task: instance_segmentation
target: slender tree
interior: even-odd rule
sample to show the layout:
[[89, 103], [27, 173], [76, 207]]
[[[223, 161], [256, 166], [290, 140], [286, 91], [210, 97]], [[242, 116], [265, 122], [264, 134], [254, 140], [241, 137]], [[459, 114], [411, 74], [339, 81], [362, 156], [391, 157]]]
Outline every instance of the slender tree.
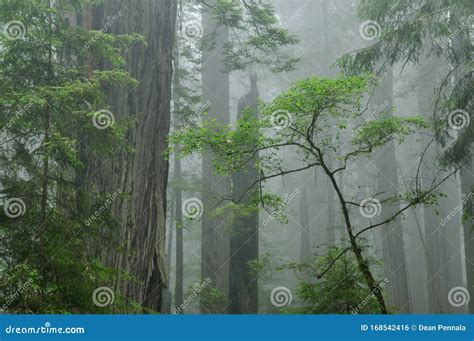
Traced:
[[[360, 238], [368, 231], [378, 228], [384, 228], [404, 212], [415, 205], [428, 202], [436, 195], [435, 191], [444, 179], [436, 183], [429, 189], [421, 191], [418, 186], [404, 195], [386, 196], [381, 202], [403, 201], [403, 206], [385, 220], [362, 227], [353, 224], [354, 213], [351, 208], [355, 206], [360, 210], [366, 210], [366, 204], [352, 200], [343, 194], [337, 180], [338, 173], [347, 169], [354, 158], [365, 156], [382, 147], [387, 143], [404, 137], [415, 129], [426, 127], [425, 123], [419, 118], [404, 118], [387, 116], [379, 120], [373, 120], [360, 127], [351, 142], [352, 150], [345, 152], [339, 144], [333, 144], [325, 134], [330, 127], [336, 126], [344, 130], [350, 117], [364, 115], [360, 101], [368, 87], [367, 79], [356, 77], [345, 79], [330, 80], [324, 79], [309, 79], [300, 81], [291, 87], [289, 91], [276, 98], [263, 112], [262, 121], [246, 119], [238, 122], [237, 130], [233, 131], [216, 123], [206, 124], [201, 128], [176, 134], [171, 140], [183, 143], [185, 154], [195, 151], [204, 152], [211, 150], [219, 154], [215, 161], [219, 163], [218, 169], [222, 172], [236, 171], [247, 160], [258, 152], [266, 152], [260, 158], [260, 174], [257, 184], [273, 178], [306, 170], [312, 168], [320, 168], [333, 184], [344, 219], [344, 223], [349, 244], [334, 260], [333, 264], [348, 251], [353, 252], [360, 272], [365, 279], [367, 287], [375, 296], [381, 313], [388, 313], [387, 305], [362, 248]], [[289, 166], [276, 157], [276, 151], [282, 149], [299, 156], [304, 163], [301, 167]], [[264, 134], [265, 129], [271, 128], [276, 113], [288, 115], [286, 129], [278, 129], [275, 136]], [[268, 194], [260, 196], [261, 205], [279, 204], [278, 199]], [[333, 160], [339, 162], [329, 169], [327, 160], [333, 153], [337, 153]], [[318, 275], [323, 276], [328, 270]]]

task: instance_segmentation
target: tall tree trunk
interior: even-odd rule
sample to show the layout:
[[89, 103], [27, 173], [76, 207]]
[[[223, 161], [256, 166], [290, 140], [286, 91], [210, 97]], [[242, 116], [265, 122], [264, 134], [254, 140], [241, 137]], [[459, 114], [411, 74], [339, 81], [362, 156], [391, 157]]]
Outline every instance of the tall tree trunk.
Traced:
[[[388, 305], [398, 312], [403, 313], [409, 313], [411, 310], [406, 266], [405, 261], [405, 253], [403, 235], [403, 228], [401, 218], [398, 217], [380, 229], [381, 233], [385, 271], [385, 275], [389, 282], [387, 286], [388, 296]], [[377, 170], [377, 175], [376, 179], [378, 192], [382, 192], [388, 197], [397, 195], [399, 191], [397, 165], [394, 142], [391, 142], [384, 145], [375, 158]], [[387, 115], [392, 115], [393, 101], [393, 71], [389, 69], [386, 76], [383, 81], [380, 88], [374, 96], [374, 102], [378, 112], [383, 108], [387, 111]], [[399, 211], [400, 206], [384, 202], [379, 219], [383, 221], [389, 218]]]
[[[233, 221], [233, 228], [230, 239], [230, 258], [229, 281], [229, 297], [231, 301], [230, 312], [234, 314], [254, 314], [258, 313], [258, 283], [257, 276], [253, 274], [249, 266], [249, 262], [258, 259], [258, 212], [256, 211], [249, 214], [243, 214], [235, 213]], [[247, 162], [246, 165], [233, 174], [233, 194], [234, 200], [240, 203], [250, 205], [258, 194], [258, 190], [255, 184], [258, 179], [258, 170], [256, 165], [257, 155]], [[258, 119], [258, 111], [257, 102], [258, 96], [257, 79], [257, 75], [251, 75], [251, 85], [250, 92], [239, 100], [238, 109], [238, 118], [242, 118], [246, 109], [250, 108], [254, 117]], [[253, 190], [247, 191], [253, 184], [254, 186]]]
[[[222, 197], [231, 197], [230, 178], [218, 175], [212, 164], [213, 155], [205, 152], [202, 163], [202, 200], [204, 208], [202, 218], [201, 275], [203, 281], [209, 279], [210, 281], [209, 288], [217, 289], [223, 296], [227, 297], [229, 290], [229, 251], [230, 245], [227, 231], [230, 227], [230, 220], [223, 215], [216, 216], [214, 210], [218, 208]], [[203, 89], [202, 93], [203, 103], [209, 104], [208, 117], [224, 125], [228, 125], [230, 121], [229, 106], [230, 101], [229, 84], [230, 80], [228, 72], [223, 71], [224, 46], [228, 40], [228, 31], [223, 27], [217, 27], [217, 22], [211, 13], [204, 6], [202, 15], [203, 29], [203, 36], [207, 38], [215, 34], [215, 44], [213, 48], [202, 52], [203, 68], [202, 77]], [[218, 306], [214, 307], [202, 306], [201, 313], [226, 313], [226, 306]], [[208, 2], [213, 7], [217, 0], [213, 0]]]
[[[441, 313], [455, 312], [455, 308], [448, 303], [448, 293], [451, 287], [458, 285], [462, 278], [462, 268], [459, 252], [460, 246], [460, 217], [458, 216], [442, 224], [442, 219], [448, 215], [460, 201], [456, 176], [439, 186], [440, 190], [448, 195], [448, 198], [440, 198], [438, 212], [434, 211], [432, 207], [425, 207], [424, 212], [424, 221], [427, 252], [427, 283], [429, 308], [431, 313]], [[443, 66], [441, 60], [426, 60], [418, 72], [418, 109], [428, 121], [432, 118], [433, 110], [433, 99], [435, 88], [428, 85], [439, 83], [440, 78], [435, 72]], [[436, 168], [439, 152], [437, 144], [433, 143], [424, 154], [424, 160], [422, 170], [422, 182], [429, 187], [435, 181], [435, 177], [441, 177], [446, 174], [440, 175]], [[422, 138], [423, 153], [431, 138]]]
[[[181, 169], [181, 161], [179, 157], [179, 152], [177, 152], [175, 157], [174, 172], [175, 187], [174, 192], [175, 203], [174, 212], [174, 216], [176, 232], [176, 272], [175, 295], [175, 306], [180, 307], [183, 303], [183, 296], [184, 288], [183, 290], [184, 274], [183, 237], [183, 226], [182, 203], [182, 197], [181, 182], [182, 178]], [[182, 315], [182, 309], [176, 310]]]
[[162, 306], [162, 293], [167, 284], [165, 259], [166, 211], [166, 192], [168, 173], [168, 161], [163, 154], [168, 146], [167, 139], [170, 128], [170, 109], [172, 70], [172, 54], [174, 42], [177, 0], [137, 0], [132, 3], [125, 1], [107, 0], [96, 12], [96, 17], [104, 26], [108, 18], [116, 16], [120, 18], [110, 28], [110, 33], [123, 34], [137, 32], [144, 36], [147, 45], [136, 43], [130, 48], [126, 56], [128, 72], [140, 83], [134, 90], [125, 89], [108, 89], [108, 99], [116, 120], [135, 114], [137, 126], [127, 133], [130, 143], [135, 149], [135, 155], [119, 155], [115, 163], [110, 167], [113, 171], [101, 169], [97, 176], [100, 184], [114, 191], [120, 188], [125, 192], [131, 193], [131, 199], [124, 199], [116, 205], [115, 213], [124, 223], [121, 235], [121, 243], [127, 250], [107, 255], [114, 266], [129, 272], [138, 280], [133, 282], [118, 278], [116, 287], [124, 296], [133, 300], [154, 311], [160, 311]]

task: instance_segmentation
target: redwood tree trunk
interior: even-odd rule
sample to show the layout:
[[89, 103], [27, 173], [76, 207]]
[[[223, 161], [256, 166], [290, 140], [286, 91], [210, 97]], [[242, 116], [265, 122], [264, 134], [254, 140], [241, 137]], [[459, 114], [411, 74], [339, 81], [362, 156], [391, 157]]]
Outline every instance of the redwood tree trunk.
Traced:
[[[400, 217], [398, 217], [380, 229], [381, 233], [384, 262], [385, 271], [385, 275], [389, 282], [387, 288], [389, 305], [396, 311], [402, 313], [407, 313], [411, 312], [405, 256], [405, 251], [403, 235], [403, 225]], [[395, 153], [395, 147], [393, 142], [389, 142], [380, 149], [375, 159], [377, 170], [377, 191], [384, 193], [388, 197], [395, 196], [399, 191], [397, 165]], [[391, 111], [393, 106], [393, 80], [392, 71], [390, 68], [386, 77], [382, 83], [380, 88], [373, 98], [378, 111], [387, 111], [388, 116], [392, 115]], [[383, 221], [394, 215], [400, 208], [398, 204], [383, 203], [381, 213], [379, 219]]]
[[[168, 173], [168, 162], [163, 154], [168, 145], [167, 140], [170, 128], [170, 109], [172, 70], [172, 54], [174, 42], [177, 0], [137, 0], [132, 3], [128, 1], [107, 0], [96, 12], [96, 16], [110, 32], [117, 34], [141, 33], [145, 38], [146, 44], [134, 43], [126, 55], [128, 72], [140, 83], [135, 89], [108, 89], [108, 99], [116, 121], [131, 116], [135, 119], [136, 126], [126, 133], [130, 143], [135, 149], [135, 153], [118, 155], [114, 164], [101, 167], [97, 175], [99, 184], [113, 191], [119, 189], [132, 194], [115, 205], [115, 213], [122, 220], [123, 224], [120, 234], [120, 243], [125, 247], [125, 251], [110, 251], [106, 257], [113, 266], [131, 273], [138, 280], [134, 282], [118, 278], [116, 287], [124, 296], [133, 300], [154, 311], [160, 311], [162, 306], [162, 292], [167, 285], [165, 244], [166, 226], [166, 192]], [[113, 16], [119, 16], [110, 28], [104, 25]]]
[[[175, 200], [174, 215], [175, 225], [170, 228], [176, 228], [176, 272], [175, 295], [175, 307], [180, 307], [183, 303], [183, 299], [184, 267], [183, 240], [183, 225], [182, 202], [182, 191], [180, 187], [181, 185], [180, 181], [182, 180], [181, 175], [181, 161], [179, 157], [179, 153], [177, 151], [175, 158], [174, 172], [175, 186], [174, 194]], [[182, 309], [177, 309], [180, 315], [183, 313]]]

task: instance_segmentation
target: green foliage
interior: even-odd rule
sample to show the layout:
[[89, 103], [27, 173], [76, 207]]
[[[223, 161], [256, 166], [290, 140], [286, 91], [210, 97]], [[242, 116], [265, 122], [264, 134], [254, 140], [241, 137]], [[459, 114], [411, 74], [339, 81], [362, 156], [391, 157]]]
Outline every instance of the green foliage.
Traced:
[[[351, 253], [347, 252], [335, 263], [331, 267], [332, 262], [344, 251], [336, 247], [332, 247], [323, 256], [314, 256], [306, 262], [298, 264], [291, 264], [290, 268], [294, 269], [300, 279], [297, 292], [297, 296], [303, 303], [303, 307], [295, 310], [288, 310], [289, 313], [316, 314], [356, 314], [379, 313], [379, 309], [376, 298], [372, 294], [358, 268], [354, 255]], [[330, 269], [322, 278], [318, 278], [320, 274], [330, 267]], [[381, 291], [386, 281], [381, 281], [379, 285]], [[370, 262], [374, 263], [375, 259]]]
[[[228, 71], [244, 70], [253, 65], [261, 65], [267, 67], [274, 72], [286, 72], [294, 69], [298, 59], [289, 56], [282, 52], [282, 48], [294, 45], [298, 42], [297, 38], [286, 30], [277, 26], [278, 21], [273, 7], [268, 1], [254, 0], [245, 1], [227, 0], [218, 0], [212, 4], [205, 0], [199, 0], [203, 5], [204, 10], [209, 12], [216, 21], [217, 25], [225, 27], [230, 33], [230, 38], [224, 49], [225, 58], [224, 62]], [[215, 44], [215, 34], [204, 37], [203, 48], [208, 50]]]
[[[10, 312], [39, 313], [103, 312], [112, 310], [94, 305], [92, 299], [94, 289], [111, 283], [116, 274], [103, 267], [94, 255], [96, 249], [116, 246], [110, 237], [97, 241], [102, 232], [109, 237], [119, 224], [110, 215], [110, 207], [119, 194], [109, 194], [94, 187], [88, 174], [90, 160], [95, 159], [108, 160], [119, 150], [128, 148], [124, 138], [124, 130], [130, 122], [113, 121], [113, 115], [107, 109], [102, 86], [134, 86], [137, 82], [124, 70], [125, 60], [122, 55], [132, 42], [142, 40], [138, 35], [113, 36], [104, 32], [99, 33], [68, 24], [64, 14], [82, 12], [84, 7], [98, 1], [61, 1], [50, 7], [49, 1], [35, 0], [20, 1], [0, 0], [0, 21], [12, 30], [4, 30], [0, 35], [0, 86], [2, 90], [0, 105], [0, 192], [2, 207], [0, 214], [0, 230], [2, 234], [2, 275], [1, 296], [10, 302], [3, 308]], [[89, 71], [88, 64], [99, 60], [108, 65], [107, 69]], [[123, 300], [116, 296], [114, 308], [121, 307]], [[104, 117], [108, 127], [100, 126]], [[12, 201], [20, 205], [12, 206]]]
[[201, 311], [204, 313], [217, 314], [221, 314], [226, 310], [230, 303], [230, 301], [225, 294], [218, 289], [210, 286], [207, 286], [202, 289], [199, 296], [200, 300]]
[[259, 283], [263, 283], [271, 281], [272, 276], [272, 263], [271, 259], [270, 254], [266, 253], [265, 255], [261, 255], [259, 258], [248, 262], [248, 266], [250, 270], [250, 274], [251, 276], [259, 279]]
[[[367, 110], [363, 108], [362, 101], [375, 83], [371, 77], [353, 77], [330, 79], [311, 78], [298, 81], [268, 105], [261, 104], [259, 120], [250, 115], [243, 115], [237, 121], [235, 127], [223, 125], [214, 120], [203, 120], [202, 126], [191, 129], [181, 129], [170, 137], [171, 149], [179, 148], [183, 156], [194, 153], [212, 152], [214, 169], [223, 174], [230, 174], [244, 167], [249, 161], [255, 159], [255, 167], [260, 170], [258, 182], [250, 185], [259, 187], [258, 202], [263, 209], [279, 212], [282, 201], [262, 191], [267, 180], [313, 168], [321, 168], [333, 184], [346, 218], [349, 237], [354, 239], [350, 251], [359, 256], [356, 261], [344, 254], [344, 258], [334, 256], [334, 252], [321, 260], [315, 261], [317, 271], [331, 263], [331, 268], [324, 272], [324, 279], [315, 283], [305, 282], [301, 284], [300, 297], [310, 306], [304, 311], [311, 313], [343, 312], [348, 313], [356, 307], [358, 312], [373, 312], [376, 305], [380, 309], [378, 301], [364, 300], [369, 294], [382, 300], [380, 292], [370, 292], [369, 287], [374, 290], [367, 268], [370, 259], [360, 253], [359, 238], [351, 229], [351, 212], [346, 205], [356, 199], [346, 198], [339, 190], [335, 174], [346, 170], [349, 163], [362, 156], [367, 156], [389, 142], [403, 141], [405, 137], [418, 129], [426, 129], [427, 125], [421, 118], [402, 118], [386, 114], [375, 117], [366, 118], [365, 123], [350, 134], [349, 127], [357, 127]], [[409, 206], [420, 202], [427, 196], [426, 192], [422, 198], [410, 198]], [[403, 196], [396, 195], [384, 201], [400, 202]], [[281, 154], [293, 156], [290, 162], [283, 160]], [[331, 291], [335, 284], [341, 284], [338, 292]], [[251, 264], [255, 269], [259, 269], [258, 264]]]
[[[324, 160], [330, 158], [338, 161], [343, 170], [347, 163], [358, 156], [369, 154], [390, 141], [398, 140], [402, 142], [405, 137], [416, 130], [426, 128], [426, 123], [420, 118], [404, 118], [381, 115], [378, 119], [372, 119], [356, 130], [352, 140], [347, 141], [343, 138], [348, 135], [350, 126], [356, 126], [366, 112], [362, 107], [361, 102], [364, 96], [373, 86], [371, 77], [352, 77], [347, 78], [325, 79], [314, 78], [298, 81], [286, 92], [280, 95], [271, 103], [267, 105], [262, 104], [260, 110], [261, 116], [258, 120], [250, 115], [243, 115], [237, 122], [235, 128], [221, 125], [217, 121], [209, 119], [203, 120], [201, 128], [181, 129], [170, 137], [172, 151], [178, 145], [183, 156], [193, 153], [204, 153], [210, 151], [214, 153], [213, 165], [219, 173], [232, 173], [239, 169], [259, 151], [261, 156], [256, 160], [260, 175], [260, 181], [308, 168], [323, 166]], [[280, 157], [279, 153], [284, 150], [298, 158], [303, 163], [302, 168], [288, 167]], [[281, 202], [275, 196], [264, 194], [259, 194], [259, 199], [264, 207], [277, 207]], [[348, 145], [353, 145], [348, 152]]]
[[[376, 38], [373, 44], [365, 48], [344, 55], [337, 63], [347, 74], [351, 75], [369, 72], [380, 73], [397, 63], [424, 66], [426, 60], [437, 57], [451, 66], [443, 75], [439, 84], [433, 84], [434, 102], [434, 110], [433, 114], [438, 142], [447, 145], [456, 137], [452, 134], [450, 113], [459, 110], [464, 110], [468, 120], [473, 110], [472, 94], [474, 90], [473, 58], [474, 46], [472, 38], [472, 29], [474, 21], [474, 2], [470, 0], [424, 0], [418, 1], [362, 0], [357, 12], [362, 21], [369, 20], [376, 23], [374, 27]], [[442, 161], [444, 165], [455, 165], [470, 157], [469, 149], [472, 143], [474, 125], [470, 124], [462, 131], [459, 138], [447, 148]]]

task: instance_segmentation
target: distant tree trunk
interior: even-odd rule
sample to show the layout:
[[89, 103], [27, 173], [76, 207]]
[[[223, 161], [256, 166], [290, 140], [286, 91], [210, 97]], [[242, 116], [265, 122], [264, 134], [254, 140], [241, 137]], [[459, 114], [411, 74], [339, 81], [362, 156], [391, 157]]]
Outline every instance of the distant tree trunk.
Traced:
[[308, 261], [308, 259], [311, 255], [311, 249], [310, 245], [311, 239], [309, 224], [310, 226], [309, 217], [308, 200], [306, 186], [303, 186], [302, 191], [300, 197], [299, 207], [300, 209], [299, 213], [300, 217], [301, 231], [301, 237], [300, 258], [300, 262]]
[[[321, 8], [321, 14], [322, 18], [321, 22], [322, 26], [321, 30], [322, 34], [323, 48], [326, 51], [324, 60], [322, 62], [324, 66], [325, 73], [325, 77], [335, 77], [337, 72], [331, 65], [336, 58], [332, 50], [331, 43], [331, 30], [326, 29], [331, 23], [327, 21], [330, 16], [328, 8], [328, 1], [323, 0], [320, 2]], [[335, 246], [336, 233], [335, 226], [336, 221], [335, 216], [336, 212], [335, 201], [335, 194], [334, 189], [329, 179], [328, 178], [324, 186], [326, 187], [327, 201], [326, 205], [327, 211], [327, 225], [325, 231], [325, 239], [326, 247], [331, 247]], [[331, 136], [335, 136], [335, 130], [331, 127]], [[329, 159], [327, 164], [331, 167], [331, 162]]]
[[[175, 292], [175, 302], [176, 312], [179, 314], [183, 314], [183, 309], [180, 309], [183, 303], [184, 283], [184, 265], [183, 242], [183, 229], [182, 186], [182, 167], [179, 147], [175, 150], [174, 171], [173, 177], [174, 183], [173, 193], [174, 205], [172, 213], [174, 220], [171, 228], [176, 230], [176, 249]], [[175, 131], [179, 130], [180, 126], [180, 115], [182, 115], [182, 109], [180, 99], [180, 94], [176, 93], [176, 89], [179, 89], [182, 79], [180, 63], [180, 46], [176, 45], [174, 49], [174, 74], [173, 81], [174, 99], [173, 103], [174, 113], [174, 122], [173, 126]], [[181, 26], [181, 15], [179, 15], [179, 21], [178, 26]]]
[[[428, 299], [431, 313], [440, 313], [457, 312], [448, 302], [448, 293], [451, 287], [459, 285], [462, 280], [462, 269], [460, 256], [458, 252], [461, 246], [460, 239], [460, 215], [442, 224], [442, 219], [448, 215], [460, 201], [456, 177], [451, 178], [440, 186], [440, 190], [448, 195], [448, 198], [440, 198], [438, 212], [434, 211], [432, 207], [425, 207], [424, 212], [425, 235], [427, 250], [427, 277]], [[418, 78], [418, 109], [428, 121], [432, 118], [433, 110], [433, 104], [434, 84], [439, 83], [440, 79], [436, 72], [443, 65], [441, 60], [426, 60], [422, 68], [420, 67]], [[442, 177], [436, 168], [439, 152], [438, 144], [433, 143], [425, 153], [422, 171], [422, 182], [430, 187], [436, 177]], [[424, 147], [430, 142], [430, 138], [422, 138]], [[446, 266], [449, 261], [450, 266]]]
[[[209, 278], [211, 282], [208, 288], [216, 288], [223, 296], [228, 297], [229, 287], [229, 251], [230, 245], [227, 231], [230, 227], [230, 220], [224, 215], [216, 216], [214, 211], [223, 197], [231, 197], [230, 178], [218, 175], [211, 162], [213, 157], [212, 153], [204, 153], [202, 164], [202, 200], [204, 208], [202, 218], [201, 276], [203, 281]], [[202, 98], [209, 108], [209, 119], [215, 119], [220, 123], [226, 125], [230, 123], [229, 107], [230, 103], [229, 83], [230, 81], [229, 74], [223, 70], [224, 46], [228, 41], [228, 33], [226, 28], [217, 26], [216, 21], [205, 6], [202, 13], [203, 34], [205, 38], [215, 35], [215, 46], [209, 50], [204, 50], [202, 55], [203, 65], [202, 77], [203, 89]], [[202, 306], [201, 313], [224, 313], [228, 310], [223, 306], [210, 307]], [[213, 0], [208, 2], [212, 7], [217, 1]]]
[[[125, 34], [136, 32], [144, 35], [147, 45], [136, 43], [130, 48], [126, 56], [128, 72], [140, 83], [135, 89], [107, 89], [107, 97], [116, 120], [136, 114], [137, 125], [126, 134], [130, 143], [135, 149], [134, 155], [119, 155], [113, 165], [103, 165], [101, 160], [97, 160], [99, 171], [92, 174], [101, 185], [113, 191], [120, 189], [132, 197], [123, 199], [115, 205], [114, 212], [124, 223], [119, 242], [125, 247], [125, 251], [109, 251], [107, 257], [114, 267], [131, 273], [138, 280], [132, 282], [118, 277], [116, 288], [126, 297], [153, 311], [161, 311], [163, 290], [167, 285], [165, 252], [166, 218], [166, 193], [168, 174], [168, 161], [163, 154], [168, 146], [167, 139], [170, 128], [170, 108], [172, 69], [172, 54], [174, 42], [177, 0], [137, 0], [132, 3], [122, 1], [106, 0], [103, 5], [97, 8], [96, 17], [110, 33]], [[120, 18], [109, 27], [105, 25], [107, 19], [116, 16]]]
[[[237, 314], [258, 314], [258, 277], [250, 271], [249, 262], [258, 259], [258, 212], [255, 211], [249, 214], [241, 215], [236, 213], [233, 220], [233, 228], [230, 239], [230, 256], [229, 283], [230, 313]], [[233, 194], [234, 200], [244, 204], [251, 204], [253, 197], [258, 194], [258, 189], [255, 185], [259, 175], [256, 163], [258, 156], [257, 154], [255, 157], [248, 161], [246, 165], [233, 174]], [[251, 75], [251, 85], [250, 92], [239, 100], [238, 109], [238, 118], [242, 117], [246, 109], [250, 109], [253, 115], [258, 118], [257, 98], [258, 100], [257, 75]], [[246, 193], [246, 192], [253, 184], [254, 188]]]
[[[388, 286], [388, 305], [398, 312], [403, 313], [407, 313], [411, 312], [405, 257], [402, 222], [400, 216], [388, 224], [383, 226], [380, 230], [381, 234], [384, 259], [385, 275], [389, 281]], [[397, 164], [394, 144], [391, 142], [382, 147], [375, 158], [377, 169], [377, 192], [382, 192], [388, 197], [396, 195], [399, 191], [398, 180]], [[383, 107], [388, 115], [392, 115], [391, 111], [393, 107], [393, 79], [392, 70], [389, 69], [386, 77], [382, 83], [380, 88], [374, 96], [374, 102], [379, 112]], [[380, 218], [381, 222], [389, 218], [399, 211], [400, 207], [389, 203], [383, 203]]]
[[[176, 232], [176, 272], [175, 295], [175, 306], [178, 308], [183, 304], [183, 295], [184, 269], [183, 246], [183, 227], [182, 204], [182, 193], [180, 181], [182, 180], [181, 167], [181, 161], [179, 157], [179, 152], [177, 152], [175, 157], [174, 172], [175, 185], [174, 194], [175, 199], [174, 216]], [[182, 309], [177, 309], [177, 310], [182, 315]]]

